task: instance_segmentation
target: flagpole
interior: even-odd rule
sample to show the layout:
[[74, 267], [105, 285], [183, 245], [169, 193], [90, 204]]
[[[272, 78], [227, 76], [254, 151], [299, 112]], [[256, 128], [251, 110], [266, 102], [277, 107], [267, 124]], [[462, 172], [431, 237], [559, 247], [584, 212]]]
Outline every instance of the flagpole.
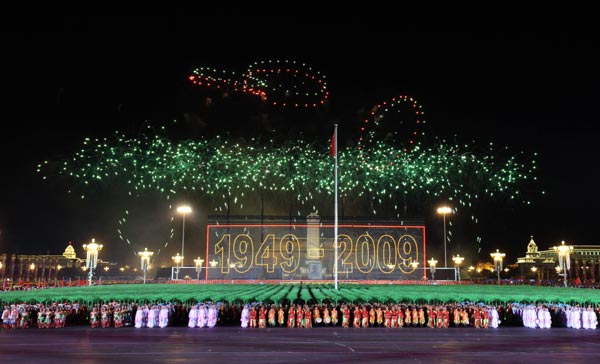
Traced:
[[334, 176], [335, 181], [334, 188], [335, 189], [334, 196], [335, 203], [334, 206], [334, 260], [335, 258], [334, 268], [335, 276], [334, 274], [335, 290], [338, 290], [338, 165], [337, 130], [338, 124], [334, 124], [334, 150], [335, 154], [334, 155], [335, 159]]

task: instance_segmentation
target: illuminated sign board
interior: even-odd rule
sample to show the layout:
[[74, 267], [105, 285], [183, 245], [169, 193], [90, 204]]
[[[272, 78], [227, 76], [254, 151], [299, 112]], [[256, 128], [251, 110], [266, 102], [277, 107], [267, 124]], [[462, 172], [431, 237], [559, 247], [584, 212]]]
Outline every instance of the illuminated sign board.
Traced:
[[337, 250], [338, 278], [355, 280], [370, 279], [422, 279], [425, 265], [425, 226], [347, 224], [338, 226], [338, 235], [337, 248], [334, 244], [334, 225], [310, 222], [306, 224], [230, 224], [207, 225], [206, 279], [254, 279], [327, 280], [334, 279], [336, 254]]

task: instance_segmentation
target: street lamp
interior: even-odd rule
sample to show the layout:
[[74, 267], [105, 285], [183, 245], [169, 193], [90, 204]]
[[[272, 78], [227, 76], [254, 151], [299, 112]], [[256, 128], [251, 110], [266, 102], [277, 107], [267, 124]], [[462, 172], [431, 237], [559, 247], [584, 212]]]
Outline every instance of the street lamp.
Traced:
[[497, 270], [498, 284], [500, 284], [500, 273], [502, 270], [502, 263], [504, 256], [505, 258], [505, 253], [500, 253], [498, 249], [494, 253], [490, 253], [490, 256], [494, 259], [495, 267], [496, 272]]
[[433, 258], [431, 258], [431, 259], [427, 261], [429, 265], [431, 276], [432, 274], [432, 280], [435, 280], [435, 277], [436, 265], [438, 261]]
[[60, 271], [63, 267], [62, 265], [58, 264], [56, 266], [55, 272], [55, 276], [54, 280], [55, 284], [55, 287], [58, 287], [58, 278]]
[[443, 216], [443, 227], [444, 237], [443, 235], [444, 243], [444, 268], [447, 268], [447, 255], [446, 244], [447, 240], [446, 233], [446, 225], [445, 218], [446, 214], [451, 213], [452, 211], [451, 207], [446, 206], [442, 206], [437, 209], [437, 213], [442, 214]]
[[145, 284], [146, 282], [147, 272], [149, 265], [150, 257], [152, 257], [154, 253], [146, 248], [145, 247], [144, 251], [138, 252], [138, 256], [140, 256], [141, 260], [141, 268], [143, 271], [143, 283]]
[[178, 276], [179, 276], [180, 264], [183, 260], [183, 256], [182, 256], [178, 253], [177, 252], [176, 256], [172, 256], [172, 260], [174, 261], [176, 265], [175, 270], [175, 279], [179, 279]]
[[199, 280], [200, 273], [202, 269], [202, 265], [204, 261], [204, 259], [202, 259], [199, 257], [196, 259], [194, 259], [195, 265], [196, 266], [197, 280]]
[[181, 266], [185, 265], [184, 264], [183, 262], [184, 252], [184, 247], [185, 227], [185, 220], [186, 214], [191, 213], [192, 210], [190, 206], [185, 205], [177, 207], [177, 212], [183, 215], [182, 236], [181, 258]]
[[532, 265], [531, 270], [534, 274], [534, 276], [536, 277], [536, 281], [539, 285], [540, 277], [540, 273], [538, 272], [538, 268], [536, 266], [533, 266]]
[[415, 260], [416, 261], [412, 261], [410, 264], [413, 269], [413, 272], [417, 271], [417, 270], [419, 263], [419, 262]]
[[455, 273], [456, 271], [455, 278], [458, 282], [459, 281], [461, 280], [460, 275], [460, 263], [461, 265], [464, 260], [464, 257], [460, 257], [460, 256], [458, 253], [455, 257], [454, 255], [452, 259], [454, 261], [455, 265]]
[[33, 273], [35, 269], [35, 264], [33, 263], [31, 263], [29, 267], [29, 270], [28, 272], [27, 270], [27, 281], [29, 281], [29, 271], [30, 271], [31, 271], [32, 275], [32, 281], [36, 280], [35, 279], [34, 273]]
[[564, 239], [560, 246], [554, 246], [553, 249], [558, 254], [559, 260], [559, 266], [556, 268], [557, 272], [563, 271], [563, 274], [558, 273], [564, 277], [564, 286], [567, 287], [567, 272], [570, 268], [570, 255], [573, 251], [574, 247], [569, 245], [565, 245]]
[[93, 238], [90, 244], [83, 244], [83, 248], [86, 252], [86, 268], [90, 270], [88, 276], [89, 286], [92, 286], [93, 270], [97, 267], [98, 254], [101, 249], [102, 251], [103, 245], [101, 244], [97, 244]]

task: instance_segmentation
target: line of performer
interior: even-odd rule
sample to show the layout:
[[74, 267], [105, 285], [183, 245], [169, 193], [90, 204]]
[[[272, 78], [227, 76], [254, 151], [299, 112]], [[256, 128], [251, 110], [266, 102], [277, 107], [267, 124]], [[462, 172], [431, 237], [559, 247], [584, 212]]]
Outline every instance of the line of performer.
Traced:
[[544, 329], [552, 327], [565, 327], [577, 329], [597, 329], [600, 309], [577, 305], [509, 304], [505, 307], [470, 303], [459, 303], [436, 305], [366, 303], [362, 304], [343, 303], [338, 305], [332, 303], [312, 304], [273, 304], [257, 302], [244, 304], [232, 304], [220, 302], [202, 302], [190, 305], [179, 303], [158, 303], [148, 304], [124, 303], [114, 302], [96, 304], [89, 308], [84, 304], [72, 303], [34, 304], [20, 304], [6, 305], [0, 316], [3, 329], [31, 328], [57, 328], [88, 323], [92, 328], [107, 327], [163, 328], [169, 326], [187, 326], [191, 328], [210, 328], [220, 325], [239, 325], [243, 328], [261, 328], [272, 327], [305, 328], [333, 326], [361, 328], [375, 327], [392, 328], [420, 327], [437, 328], [459, 327], [496, 328], [502, 325]]
[[427, 305], [423, 306], [411, 305], [348, 305], [344, 304], [338, 307], [326, 305], [291, 305], [287, 310], [283, 306], [269, 305], [245, 305], [241, 314], [241, 327], [260, 328], [270, 327], [307, 328], [322, 326], [334, 326], [339, 325], [344, 328], [352, 327], [356, 328], [379, 327], [391, 328], [414, 327], [447, 328], [451, 325], [459, 327], [473, 327], [478, 328], [499, 327], [499, 315], [495, 307], [474, 305], [466, 307], [459, 306], [450, 308], [443, 306]]

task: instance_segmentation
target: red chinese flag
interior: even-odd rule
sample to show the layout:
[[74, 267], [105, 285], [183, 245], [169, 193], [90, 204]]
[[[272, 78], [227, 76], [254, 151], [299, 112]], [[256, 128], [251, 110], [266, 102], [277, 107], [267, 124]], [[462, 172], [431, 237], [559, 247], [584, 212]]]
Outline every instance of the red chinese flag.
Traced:
[[331, 144], [330, 151], [331, 157], [335, 157], [336, 155], [336, 145], [335, 134], [335, 130], [331, 140]]

